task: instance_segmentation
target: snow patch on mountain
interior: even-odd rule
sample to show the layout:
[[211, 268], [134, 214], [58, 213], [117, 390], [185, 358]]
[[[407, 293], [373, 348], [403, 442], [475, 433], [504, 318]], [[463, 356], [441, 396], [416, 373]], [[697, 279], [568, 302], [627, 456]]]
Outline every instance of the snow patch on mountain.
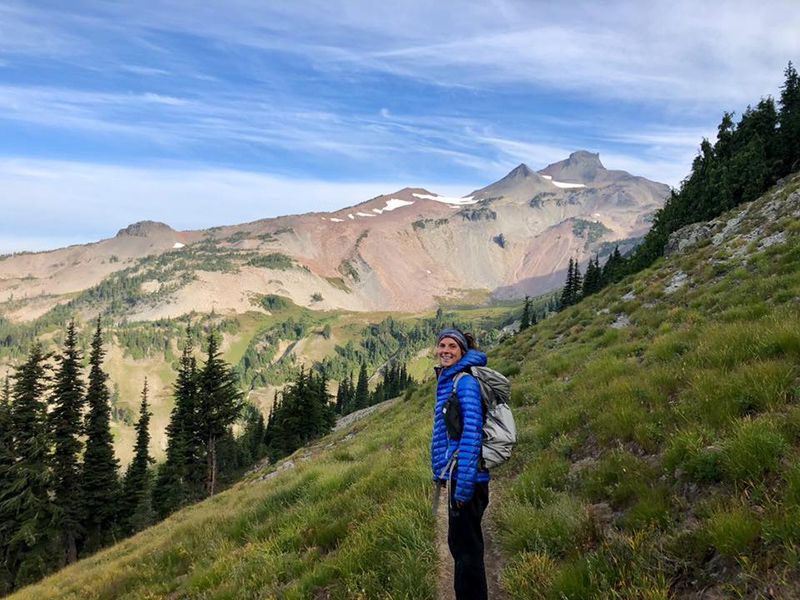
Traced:
[[385, 207], [380, 211], [392, 211], [400, 207], [414, 204], [414, 201], [407, 201], [393, 198], [387, 201]]
[[474, 200], [472, 196], [462, 198], [458, 198], [414, 193], [412, 195], [418, 198], [423, 199], [431, 200], [454, 206], [466, 205], [471, 204], [476, 204], [479, 200]]
[[374, 218], [377, 215], [365, 213], [361, 212], [357, 212], [356, 214], [357, 216]]
[[560, 188], [566, 189], [575, 188], [582, 188], [586, 187], [585, 184], [579, 183], [568, 183], [551, 180], [552, 184]]
[[173, 246], [173, 249], [177, 249], [185, 247], [185, 244], [179, 242], [175, 242]]

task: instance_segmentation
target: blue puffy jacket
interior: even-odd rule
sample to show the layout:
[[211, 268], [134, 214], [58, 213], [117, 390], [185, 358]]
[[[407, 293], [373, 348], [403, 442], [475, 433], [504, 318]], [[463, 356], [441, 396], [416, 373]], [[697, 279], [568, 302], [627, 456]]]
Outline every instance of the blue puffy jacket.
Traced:
[[[488, 471], [478, 469], [481, 452], [483, 417], [479, 383], [472, 375], [466, 374], [459, 379], [456, 391], [463, 422], [463, 429], [460, 439], [449, 439], [441, 408], [453, 392], [453, 378], [460, 372], [473, 366], [484, 366], [487, 362], [486, 354], [477, 350], [469, 350], [455, 365], [442, 369], [437, 367], [437, 383], [431, 444], [431, 463], [434, 480], [439, 479], [441, 474], [453, 452], [458, 451], [456, 468], [452, 471], [455, 484], [454, 499], [467, 503], [471, 499], [475, 482], [485, 482], [490, 480]], [[441, 479], [449, 479], [446, 472]]]

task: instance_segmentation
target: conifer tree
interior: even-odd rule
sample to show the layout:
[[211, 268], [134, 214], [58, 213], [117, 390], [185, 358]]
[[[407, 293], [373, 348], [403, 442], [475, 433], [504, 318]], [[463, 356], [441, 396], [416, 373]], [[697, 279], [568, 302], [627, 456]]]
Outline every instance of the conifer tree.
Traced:
[[565, 283], [562, 292], [560, 302], [561, 307], [565, 308], [572, 305], [572, 300], [574, 296], [574, 292], [573, 288], [574, 282], [574, 266], [573, 259], [571, 257], [569, 261]]
[[122, 517], [122, 524], [127, 532], [132, 533], [136, 531], [137, 521], [137, 513], [141, 514], [142, 510], [149, 502], [148, 489], [150, 477], [149, 472], [149, 466], [155, 462], [149, 453], [150, 436], [149, 425], [151, 414], [149, 410], [148, 399], [148, 385], [146, 377], [143, 386], [139, 420], [136, 425], [136, 440], [133, 458], [127, 469], [123, 484]]
[[355, 398], [355, 410], [366, 408], [369, 404], [369, 400], [368, 377], [366, 367], [366, 363], [362, 362], [356, 387]]
[[67, 327], [64, 351], [57, 359], [59, 364], [55, 375], [51, 401], [53, 406], [49, 416], [54, 440], [53, 456], [54, 496], [56, 508], [55, 523], [62, 548], [61, 564], [71, 564], [77, 560], [78, 539], [82, 532], [80, 511], [82, 502], [79, 459], [83, 446], [81, 438], [84, 432], [82, 411], [85, 402], [84, 385], [80, 377], [81, 359], [77, 345], [77, 334], [74, 319]]
[[238, 379], [234, 371], [222, 360], [216, 336], [212, 333], [208, 338], [208, 354], [206, 362], [199, 376], [198, 430], [205, 445], [206, 473], [205, 490], [207, 495], [214, 495], [217, 478], [217, 443], [240, 414], [242, 403], [242, 394], [237, 385]]
[[520, 327], [520, 331], [527, 329], [531, 324], [531, 302], [530, 298], [526, 294], [521, 320]]
[[174, 404], [169, 424], [166, 429], [167, 439], [166, 460], [159, 467], [153, 494], [153, 508], [158, 518], [164, 518], [175, 510], [201, 498], [205, 473], [205, 465], [201, 458], [203, 453], [204, 445], [198, 434], [199, 427], [197, 414], [198, 398], [198, 374], [189, 327], [181, 359], [177, 378], [173, 388]]
[[85, 429], [87, 438], [82, 471], [82, 523], [85, 534], [85, 549], [91, 552], [112, 542], [115, 537], [115, 530], [119, 514], [120, 491], [118, 473], [119, 463], [114, 454], [113, 439], [110, 429], [110, 395], [107, 383], [108, 375], [101, 369], [104, 355], [101, 322], [98, 316], [96, 330], [91, 344], [90, 369], [86, 399], [88, 406]]
[[571, 304], [576, 304], [580, 301], [582, 293], [582, 287], [583, 283], [578, 261], [576, 258], [574, 264], [573, 277], [573, 281], [570, 287], [572, 293]]
[[785, 80], [781, 90], [779, 103], [781, 107], [779, 117], [780, 128], [779, 133], [779, 154], [782, 164], [781, 175], [791, 173], [800, 169], [800, 78], [797, 71], [790, 61], [784, 73]]
[[[10, 489], [12, 481], [11, 474], [11, 469], [15, 461], [15, 457], [12, 430], [13, 425], [11, 414], [11, 394], [9, 377], [6, 375], [0, 400], [0, 502], [5, 490]], [[12, 532], [14, 521], [11, 515], [6, 515], [0, 506], [0, 595], [7, 593], [13, 585], [13, 576], [8, 563], [8, 540]]]
[[39, 580], [58, 565], [57, 555], [62, 548], [54, 545], [53, 513], [54, 509], [51, 499], [53, 478], [50, 463], [51, 438], [47, 421], [47, 407], [45, 395], [49, 382], [47, 362], [49, 356], [43, 353], [41, 344], [35, 343], [26, 360], [15, 372], [12, 392], [13, 398], [10, 414], [15, 460], [8, 472], [9, 486], [0, 490], [0, 526], [4, 528], [3, 549], [7, 579], [5, 586], [19, 587]]

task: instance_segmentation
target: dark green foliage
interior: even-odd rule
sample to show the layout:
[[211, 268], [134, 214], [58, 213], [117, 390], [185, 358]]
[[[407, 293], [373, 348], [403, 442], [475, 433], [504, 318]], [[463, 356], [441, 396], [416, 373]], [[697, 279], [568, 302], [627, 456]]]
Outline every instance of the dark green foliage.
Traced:
[[369, 399], [368, 378], [366, 364], [362, 362], [356, 387], [355, 400], [355, 410], [366, 408], [369, 404]]
[[327, 379], [324, 372], [316, 376], [313, 371], [305, 372], [302, 368], [295, 380], [287, 387], [281, 396], [277, 395], [266, 427], [265, 438], [268, 454], [273, 461], [290, 454], [303, 445], [329, 432], [335, 423], [335, 413], [327, 392]]
[[82, 523], [85, 539], [84, 549], [90, 552], [109, 544], [116, 538], [115, 531], [119, 508], [119, 483], [117, 471], [119, 464], [114, 455], [113, 440], [110, 429], [110, 395], [107, 385], [108, 375], [101, 369], [104, 355], [101, 324], [98, 318], [96, 331], [92, 343], [89, 362], [90, 368], [86, 398], [88, 409], [85, 426], [86, 436], [86, 447], [83, 463], [81, 481], [83, 493], [82, 500]]
[[239, 416], [242, 406], [242, 394], [238, 387], [238, 376], [221, 358], [217, 337], [212, 333], [208, 338], [207, 361], [199, 374], [198, 387], [199, 399], [197, 417], [199, 438], [205, 443], [206, 475], [205, 487], [207, 495], [214, 495], [217, 476], [217, 442]]
[[149, 411], [148, 400], [148, 387], [147, 382], [145, 378], [142, 394], [139, 419], [136, 425], [136, 440], [134, 457], [128, 467], [123, 484], [123, 495], [121, 505], [121, 521], [123, 529], [130, 534], [138, 530], [135, 527], [137, 521], [142, 519], [141, 511], [149, 504], [149, 485], [150, 481], [149, 466], [155, 461], [149, 454], [149, 445], [150, 441], [149, 422], [152, 415]]
[[348, 414], [354, 410], [355, 390], [353, 383], [353, 374], [349, 373], [349, 378], [343, 378], [341, 379], [337, 393], [335, 408], [335, 414], [345, 415]]
[[270, 253], [268, 254], [255, 256], [249, 259], [246, 264], [249, 266], [280, 270], [286, 270], [293, 267], [294, 263], [290, 257], [281, 253]]
[[785, 80], [781, 93], [779, 102], [781, 106], [779, 121], [780, 126], [778, 140], [778, 149], [781, 165], [780, 174], [795, 172], [800, 168], [800, 78], [791, 61], [784, 72]]
[[625, 267], [624, 261], [617, 246], [614, 250], [608, 257], [602, 269], [601, 278], [601, 288], [611, 283], [618, 281], [623, 275]]
[[242, 411], [243, 433], [236, 441], [239, 449], [237, 457], [241, 466], [251, 465], [266, 455], [265, 437], [266, 429], [264, 417], [260, 410], [251, 403], [245, 403]]
[[262, 307], [271, 312], [278, 312], [290, 308], [293, 304], [291, 300], [283, 296], [272, 294], [267, 294], [262, 297], [260, 301]]
[[2, 584], [6, 589], [22, 586], [38, 580], [56, 567], [58, 550], [53, 542], [54, 531], [52, 527], [54, 507], [50, 498], [53, 480], [50, 465], [50, 438], [47, 422], [47, 410], [45, 398], [49, 377], [46, 362], [49, 357], [44, 354], [39, 344], [34, 344], [25, 363], [16, 370], [10, 417], [16, 459], [5, 474], [11, 485], [0, 489], [0, 525], [5, 531], [2, 538], [3, 566], [2, 574], [5, 579]]
[[[11, 408], [11, 392], [9, 379], [6, 375], [0, 401], [0, 502], [3, 498], [3, 491], [10, 488], [12, 481], [10, 470], [15, 461], [15, 457], [12, 431]], [[12, 531], [14, 521], [6, 516], [0, 505], [0, 594], [3, 594], [9, 590], [13, 582], [13, 575], [10, 570], [7, 557], [8, 551], [7, 541]]]
[[594, 261], [590, 258], [588, 263], [583, 285], [582, 296], [586, 297], [599, 291], [602, 287], [602, 270], [599, 264], [599, 259], [596, 255]]
[[81, 494], [79, 457], [83, 448], [81, 437], [84, 433], [82, 410], [85, 403], [84, 386], [80, 376], [81, 366], [81, 359], [77, 345], [77, 335], [74, 320], [67, 327], [64, 353], [58, 357], [58, 367], [55, 374], [51, 400], [53, 408], [49, 414], [50, 426], [52, 430], [54, 445], [52, 460], [54, 484], [54, 499], [56, 507], [55, 524], [63, 551], [62, 563], [71, 564], [77, 560], [77, 545], [81, 529], [80, 522]]
[[[521, 320], [520, 327], [520, 331], [524, 331], [526, 329], [531, 325], [532, 309], [530, 297], [526, 295]], [[535, 314], [534, 317], [535, 320]]]
[[203, 483], [205, 472], [202, 456], [203, 441], [199, 436], [199, 426], [197, 412], [199, 399], [198, 394], [198, 374], [191, 336], [187, 333], [187, 340], [184, 348], [177, 379], [174, 386], [174, 405], [169, 423], [166, 430], [167, 436], [166, 460], [159, 467], [153, 495], [153, 508], [158, 518], [164, 518], [177, 509], [198, 499], [202, 496]]
[[575, 218], [572, 219], [573, 225], [573, 234], [578, 237], [585, 237], [586, 239], [584, 246], [587, 249], [595, 242], [608, 233], [612, 231], [600, 222]]
[[560, 301], [561, 308], [565, 308], [573, 305], [580, 301], [582, 292], [582, 279], [577, 259], [570, 258], [565, 284], [562, 293]]
[[369, 404], [372, 405], [400, 396], [406, 389], [414, 383], [413, 379], [408, 375], [405, 364], [401, 364], [393, 361], [384, 367], [382, 371], [383, 377], [371, 395]]
[[691, 172], [678, 191], [673, 191], [663, 208], [656, 213], [653, 225], [642, 243], [626, 261], [617, 278], [643, 269], [662, 255], [670, 234], [691, 223], [709, 220], [742, 203], [756, 199], [779, 178], [790, 174], [800, 166], [800, 86], [795, 68], [789, 62], [780, 99], [781, 109], [778, 113], [771, 98], [762, 99], [755, 108], [747, 107], [738, 125], [734, 123], [732, 113], [725, 113], [719, 126], [717, 140], [713, 146], [707, 139], [701, 142], [699, 152], [692, 164]]

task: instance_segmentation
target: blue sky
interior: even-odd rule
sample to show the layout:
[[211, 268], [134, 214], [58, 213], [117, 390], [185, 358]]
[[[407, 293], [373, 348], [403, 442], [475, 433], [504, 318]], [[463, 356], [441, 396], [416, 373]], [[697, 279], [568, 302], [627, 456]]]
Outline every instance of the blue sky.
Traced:
[[676, 186], [685, 175], [702, 136], [713, 137], [723, 109], [739, 112], [765, 95], [778, 95], [787, 61], [800, 62], [800, 3], [794, 0], [761, 2], [663, 2], [409, 1], [378, 4], [372, 1], [204, 1], [58, 2], [0, 0], [0, 252], [43, 249], [100, 239], [137, 220], [158, 219], [178, 229], [210, 227], [290, 213], [333, 209], [407, 186], [422, 186], [440, 194], [463, 195], [498, 179], [522, 161], [537, 170], [579, 148], [599, 152], [604, 164]]

